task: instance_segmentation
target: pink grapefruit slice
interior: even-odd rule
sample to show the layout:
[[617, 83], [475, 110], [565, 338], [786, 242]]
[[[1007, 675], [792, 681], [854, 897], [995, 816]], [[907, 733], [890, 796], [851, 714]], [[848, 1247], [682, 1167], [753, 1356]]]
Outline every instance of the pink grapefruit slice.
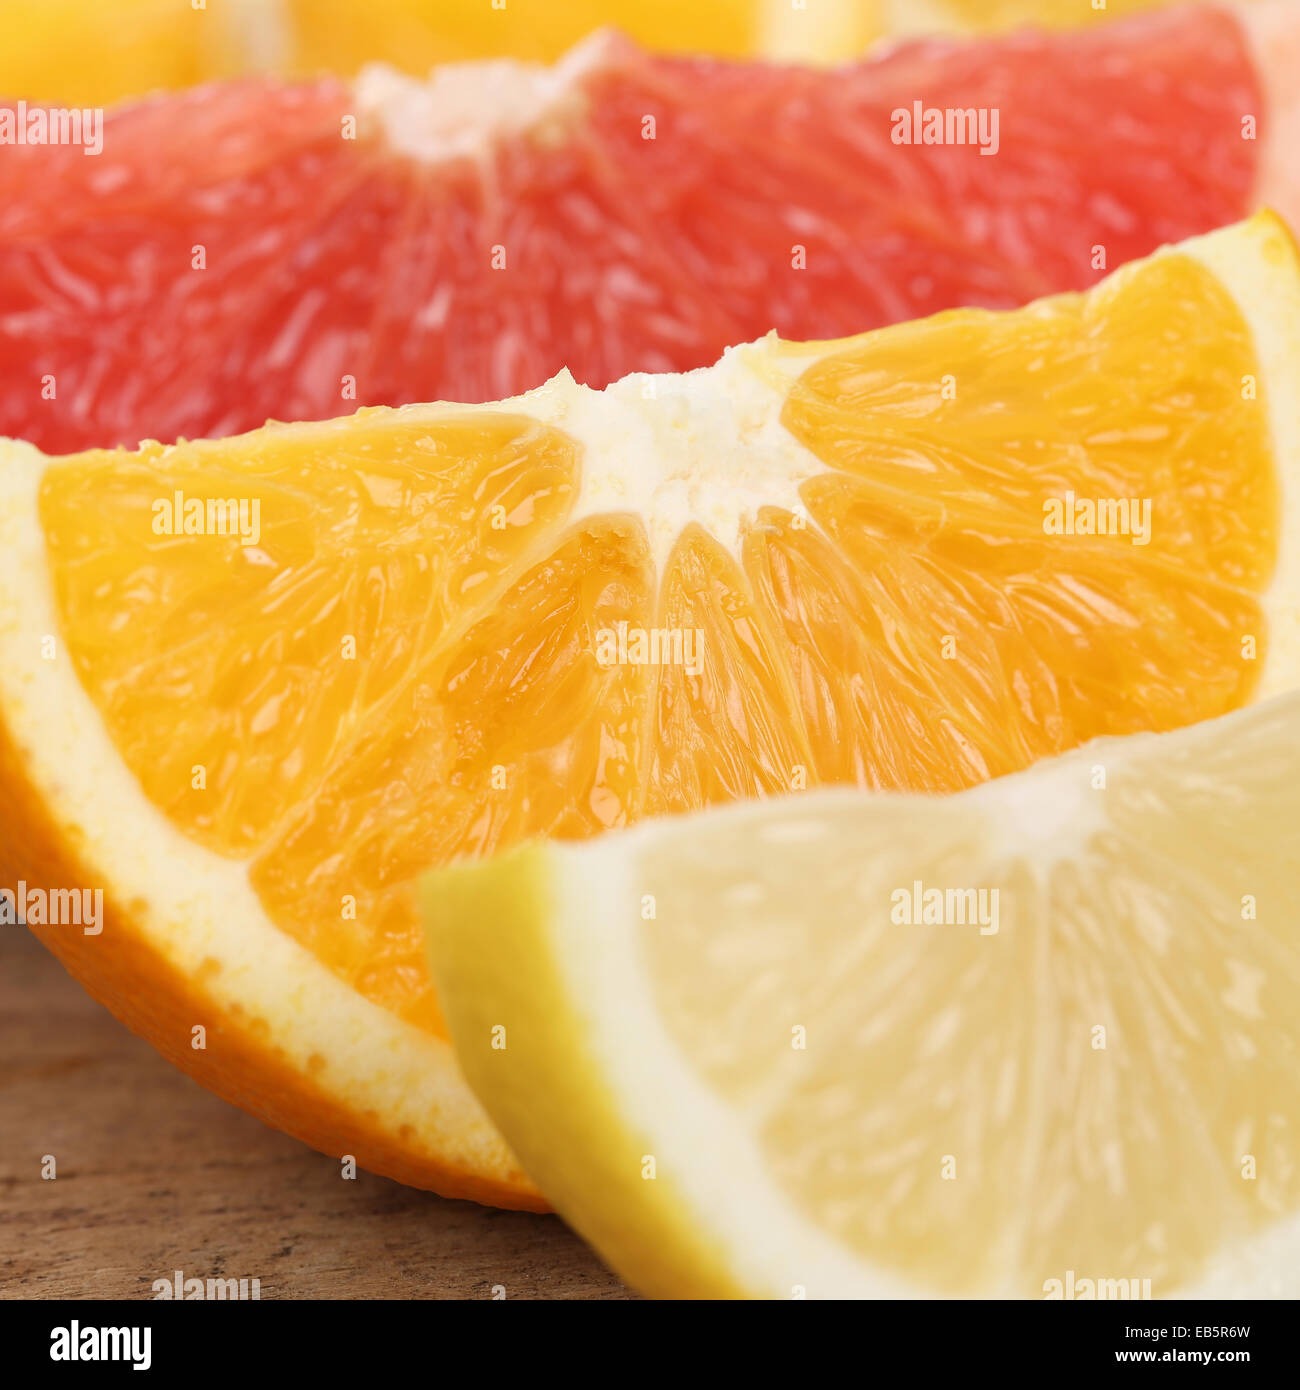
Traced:
[[1228, 9], [1181, 8], [1068, 35], [1027, 32], [997, 39], [911, 42], [831, 71], [653, 55], [612, 34], [594, 35], [553, 68], [504, 62], [446, 66], [425, 83], [373, 68], [354, 81], [222, 83], [109, 111], [99, 156], [72, 145], [0, 145], [0, 431], [55, 451], [240, 432], [271, 419], [333, 418], [363, 404], [509, 399], [566, 369], [596, 388], [634, 371], [675, 372], [710, 364], [727, 347], [775, 331], [791, 339], [832, 338], [959, 305], [1012, 307], [1049, 292], [1086, 287], [1123, 262], [1238, 218], [1265, 201], [1286, 215], [1300, 205], [1286, 153], [1300, 127], [1300, 102], [1290, 95], [1300, 17], [1268, 7], [1239, 16]]

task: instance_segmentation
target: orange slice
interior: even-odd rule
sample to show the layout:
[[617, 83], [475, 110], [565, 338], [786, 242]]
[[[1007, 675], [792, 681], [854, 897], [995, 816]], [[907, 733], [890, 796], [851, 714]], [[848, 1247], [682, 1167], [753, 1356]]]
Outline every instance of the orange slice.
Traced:
[[104, 889], [106, 927], [32, 922], [94, 994], [204, 1083], [322, 1149], [439, 1191], [526, 1206], [541, 1200], [460, 1080], [425, 964], [411, 884], [424, 869], [539, 835], [577, 840], [650, 814], [840, 782], [911, 791], [959, 789], [1095, 736], [1186, 725], [1296, 684], [1300, 671], [1300, 277], [1289, 233], [1268, 214], [1125, 268], [1096, 289], [1004, 314], [965, 310], [831, 344], [755, 343], [687, 376], [629, 377], [598, 393], [562, 376], [528, 395], [493, 406], [419, 405], [207, 442], [50, 458], [13, 443], [0, 455], [0, 885]]

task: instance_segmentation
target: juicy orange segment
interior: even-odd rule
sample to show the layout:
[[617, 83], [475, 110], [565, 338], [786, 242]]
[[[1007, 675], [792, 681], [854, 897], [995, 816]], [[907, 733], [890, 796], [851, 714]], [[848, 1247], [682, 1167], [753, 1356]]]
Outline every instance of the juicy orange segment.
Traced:
[[243, 854], [266, 845], [288, 814], [315, 795], [323, 777], [423, 666], [437, 637], [498, 596], [490, 586], [529, 548], [530, 536], [562, 516], [579, 467], [573, 442], [531, 420], [493, 415], [414, 426], [388, 415], [346, 432], [328, 425], [264, 434], [251, 450], [244, 441], [148, 447], [136, 456], [95, 451], [60, 464], [45, 481], [40, 499], [59, 607], [67, 617], [70, 650], [81, 680], [95, 695], [115, 741], [150, 796], [176, 823], [220, 853]]
[[[1174, 727], [1244, 703], [1264, 657], [1263, 593], [1276, 565], [1279, 491], [1252, 332], [1216, 276], [1191, 256], [1163, 255], [1086, 296], [1064, 296], [1007, 316], [964, 311], [824, 348], [810, 363], [773, 341], [745, 351], [772, 398], [768, 427], [804, 460], [807, 477], [782, 507], [780, 470], [759, 477], [752, 437], [718, 438], [717, 413], [737, 391], [701, 372], [662, 407], [653, 392], [598, 396], [568, 383], [494, 411], [422, 406], [208, 443], [71, 457], [48, 466], [39, 502], [62, 629], [81, 681], [150, 800], [183, 832], [220, 855], [244, 860], [268, 916], [367, 998], [428, 1030], [441, 1031], [409, 885], [423, 869], [539, 835], [578, 839], [652, 813], [833, 782], [928, 791], [959, 788], [1100, 734]], [[598, 455], [616, 474], [610, 506], [579, 505]], [[1080, 517], [1123, 500], [1125, 532], [1090, 535]], [[682, 450], [648, 494], [636, 449]], [[233, 498], [245, 534], [214, 534], [210, 502]], [[662, 508], [705, 495], [714, 511], [682, 512], [665, 548]], [[626, 412], [615, 446], [583, 422], [616, 407]], [[1050, 525], [1051, 505], [1069, 509], [1070, 525]], [[735, 506], [731, 541], [716, 508]]]
[[650, 574], [643, 540], [633, 528], [616, 524], [577, 531], [507, 588], [492, 612], [432, 651], [380, 721], [362, 732], [349, 756], [333, 764], [316, 797], [254, 865], [253, 880], [273, 918], [348, 977], [357, 989], [414, 1021], [441, 1030], [408, 887], [421, 868], [537, 834], [576, 838], [624, 823], [635, 813], [642, 767], [647, 678], [644, 667], [600, 667], [590, 655], [595, 630], [621, 622], [646, 623], [650, 611]]
[[[820, 620], [791, 635], [805, 662], [842, 637], [845, 605], [856, 616], [852, 663], [873, 696], [855, 711], [826, 718], [816, 748], [821, 776], [838, 781], [859, 765], [873, 786], [944, 791], [1009, 771], [1098, 734], [1167, 729], [1225, 712], [1248, 698], [1260, 662], [1243, 659], [1243, 636], [1264, 642], [1258, 597], [1276, 566], [1279, 495], [1249, 330], [1233, 302], [1205, 268], [1186, 256], [1167, 255], [1104, 294], [1056, 297], [1022, 317], [956, 312], [868, 338], [810, 368], [793, 390], [782, 418], [795, 437], [841, 473], [804, 485], [809, 510], [850, 566], [836, 595], [822, 588]], [[1099, 503], [1125, 504], [1129, 534], [1078, 534], [1084, 524], [1098, 530]]]

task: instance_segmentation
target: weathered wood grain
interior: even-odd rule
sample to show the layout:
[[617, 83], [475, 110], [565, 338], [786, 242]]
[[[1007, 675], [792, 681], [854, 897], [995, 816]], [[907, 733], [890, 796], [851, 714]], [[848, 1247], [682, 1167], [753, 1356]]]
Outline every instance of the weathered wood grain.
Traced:
[[[25, 929], [0, 928], [0, 1298], [151, 1298], [153, 1281], [181, 1269], [187, 1277], [258, 1278], [262, 1298], [490, 1298], [500, 1285], [508, 1298], [626, 1298], [632, 1295], [557, 1218], [496, 1211], [438, 1198], [362, 1172], [352, 1182], [341, 1178], [338, 1164], [220, 1101], [177, 1072], [97, 1006]], [[43, 1155], [54, 1155], [58, 1177], [42, 1180]]]

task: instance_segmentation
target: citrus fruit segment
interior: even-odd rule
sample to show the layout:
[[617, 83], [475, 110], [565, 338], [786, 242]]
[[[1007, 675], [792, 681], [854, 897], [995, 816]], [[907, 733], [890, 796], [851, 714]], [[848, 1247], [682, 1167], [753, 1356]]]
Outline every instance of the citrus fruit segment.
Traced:
[[[871, 41], [886, 35], [999, 31], [1031, 24], [1072, 27], [1156, 7], [1162, 0], [1112, 0], [1100, 10], [1086, 0], [815, 0], [802, 5], [790, 0], [658, 0], [652, 7], [625, 0], [511, 0], [495, 5], [488, 0], [370, 0], [362, 7], [349, 0], [223, 0], [197, 8], [193, 0], [119, 0], [110, 8], [91, 0], [8, 0], [0, 17], [0, 91], [12, 96], [49, 102], [102, 103], [233, 74], [352, 74], [367, 62], [383, 61], [420, 76], [435, 63], [509, 55], [520, 59], [551, 61], [599, 25], [618, 25], [638, 41], [662, 51], [832, 62], [858, 59]], [[1283, 8], [1290, 0], [1249, 0], [1247, 8]]]
[[[768, 24], [761, 0], [658, 0], [654, 7], [623, 0], [508, 0], [370, 0], [362, 7], [349, 0], [218, 0], [196, 7], [195, 0], [116, 0], [110, 8], [91, 0], [8, 0], [0, 17], [0, 91], [9, 96], [56, 103], [105, 103], [231, 75], [259, 73], [313, 77], [325, 71], [350, 76], [367, 62], [387, 62], [421, 77], [436, 63], [503, 56], [532, 61], [552, 61], [600, 25], [617, 25], [639, 41], [664, 51], [743, 55], [756, 53]], [[825, 52], [824, 36], [815, 47]]]
[[[813, 0], [801, 6], [786, 0], [762, 0], [759, 42], [763, 51], [787, 60], [832, 63], [854, 56], [879, 37], [886, 35], [896, 38], [961, 33], [983, 34], [1010, 31], [1029, 25], [1077, 31], [1093, 24], [1119, 22], [1148, 10], [1165, 8], [1167, 0], [990, 0]], [[1259, 15], [1286, 11], [1292, 0], [1232, 0], [1212, 8], [1239, 14], [1245, 23]], [[1182, 3], [1179, 8], [1197, 8], [1196, 4]]]
[[585, 846], [526, 846], [496, 861], [430, 874], [422, 891], [436, 980], [464, 1072], [530, 1173], [558, 1209], [627, 1281], [656, 1296], [868, 1297], [905, 1294], [1058, 1297], [1086, 1283], [1101, 1298], [1182, 1293], [1296, 1296], [1300, 1219], [1300, 921], [1300, 698], [1290, 695], [1176, 733], [1105, 740], [947, 799], [836, 790], [657, 820]]
[[[0, 701], [6, 805], [21, 808], [0, 842], [0, 871], [106, 888], [111, 927], [98, 939], [57, 924], [33, 924], [95, 993], [208, 1083], [311, 1141], [407, 1180], [509, 1202], [538, 1200], [458, 1082], [426, 962], [412, 884], [425, 869], [535, 838], [582, 839], [656, 813], [840, 782], [904, 790], [952, 791], [1103, 734], [1175, 727], [1300, 684], [1300, 272], [1290, 235], [1271, 213], [1127, 266], [1100, 286], [1005, 314], [970, 309], [849, 339], [795, 346], [770, 337], [685, 376], [631, 376], [597, 393], [562, 375], [533, 393], [491, 406], [426, 405], [262, 430], [243, 437], [49, 458], [12, 443], [0, 455]], [[146, 954], [169, 979], [146, 999], [132, 982]], [[229, 1050], [237, 1040], [274, 1067], [275, 1083]], [[327, 1127], [288, 1078], [330, 1102]], [[191, 1027], [203, 1023], [208, 1048], [190, 1050]]]
[[446, 66], [423, 82], [372, 68], [355, 81], [222, 83], [108, 112], [98, 158], [71, 144], [0, 147], [0, 431], [52, 452], [230, 434], [276, 419], [325, 419], [366, 404], [509, 399], [566, 369], [595, 388], [635, 371], [676, 372], [708, 365], [727, 347], [775, 331], [790, 339], [830, 338], [963, 305], [1012, 308], [1044, 294], [1087, 287], [1124, 262], [1274, 204], [1284, 216], [1300, 212], [1294, 169], [1300, 122], [1292, 75], [1300, 19], [1293, 11], [1260, 42], [1229, 12], [1184, 10], [1078, 34], [910, 44], [831, 71], [654, 56], [611, 34], [593, 36], [552, 68], [509, 62]]

